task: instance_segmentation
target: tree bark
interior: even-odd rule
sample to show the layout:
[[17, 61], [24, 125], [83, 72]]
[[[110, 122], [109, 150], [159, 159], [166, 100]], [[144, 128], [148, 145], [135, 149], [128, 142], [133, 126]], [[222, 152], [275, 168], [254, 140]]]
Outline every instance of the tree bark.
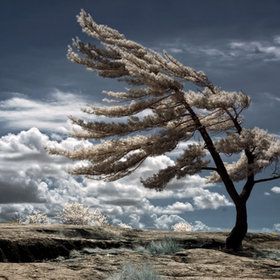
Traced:
[[236, 251], [241, 249], [242, 247], [242, 242], [244, 238], [246, 235], [248, 228], [247, 219], [247, 215], [246, 202], [243, 202], [235, 204], [236, 210], [236, 222], [234, 227], [230, 233], [226, 240], [226, 247], [227, 249], [231, 249]]

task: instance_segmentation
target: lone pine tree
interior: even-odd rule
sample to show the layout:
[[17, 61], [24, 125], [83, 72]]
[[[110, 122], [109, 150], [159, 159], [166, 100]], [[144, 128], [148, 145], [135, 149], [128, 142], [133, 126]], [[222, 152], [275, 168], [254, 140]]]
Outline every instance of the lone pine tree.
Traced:
[[[181, 142], [190, 142], [173, 164], [161, 170], [148, 179], [141, 179], [144, 186], [151, 189], [163, 190], [171, 179], [206, 172], [208, 182], [222, 182], [236, 209], [236, 222], [226, 241], [226, 248], [239, 249], [247, 232], [247, 214], [246, 205], [252, 190], [256, 184], [280, 178], [280, 174], [277, 164], [280, 154], [280, 139], [259, 128], [244, 128], [241, 114], [250, 104], [250, 98], [243, 92], [228, 92], [212, 84], [204, 73], [184, 65], [167, 53], [160, 54], [126, 38], [116, 30], [104, 25], [97, 24], [83, 9], [77, 17], [83, 32], [99, 41], [98, 46], [75, 39], [68, 50], [68, 58], [73, 62], [83, 65], [88, 69], [95, 70], [101, 77], [116, 78], [127, 83], [130, 87], [123, 92], [107, 91], [107, 95], [121, 105], [115, 106], [89, 106], [83, 111], [96, 117], [94, 121], [70, 117], [74, 125], [81, 129], [73, 130], [73, 136], [80, 139], [101, 139], [100, 143], [90, 147], [71, 150], [56, 148], [50, 149], [50, 153], [65, 156], [74, 160], [86, 160], [88, 164], [73, 168], [72, 173], [76, 175], [85, 175], [95, 179], [111, 181], [119, 179], [131, 173], [141, 165], [147, 157], [153, 157], [172, 151]], [[97, 116], [103, 116], [116, 119], [125, 117], [126, 122], [96, 120]], [[268, 178], [256, 176], [269, 166], [273, 170]], [[237, 182], [244, 185], [240, 193], [236, 187]], [[191, 86], [197, 90], [185, 89]], [[138, 114], [145, 110], [145, 114]]]

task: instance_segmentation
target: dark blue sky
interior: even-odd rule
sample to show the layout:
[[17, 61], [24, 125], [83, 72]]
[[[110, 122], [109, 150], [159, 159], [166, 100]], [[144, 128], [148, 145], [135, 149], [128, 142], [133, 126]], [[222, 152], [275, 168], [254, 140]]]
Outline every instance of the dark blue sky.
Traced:
[[[82, 67], [71, 63], [66, 58], [66, 49], [72, 38], [76, 36], [89, 40], [80, 30], [75, 18], [82, 7], [92, 14], [96, 21], [116, 28], [130, 39], [135, 40], [146, 46], [160, 51], [165, 49], [183, 62], [205, 72], [215, 84], [229, 90], [242, 90], [252, 97], [252, 105], [246, 114], [246, 124], [251, 127], [256, 125], [280, 136], [279, 118], [280, 92], [279, 74], [280, 66], [280, 0], [226, 0], [220, 1], [200, 0], [144, 0], [140, 1], [132, 0], [76, 0], [0, 0], [0, 32], [1, 36], [0, 53], [0, 105], [1, 116], [0, 125], [0, 135], [5, 135], [9, 132], [18, 133], [23, 129], [27, 130], [32, 126], [39, 127], [34, 116], [34, 123], [30, 125], [14, 125], [20, 120], [9, 117], [4, 113], [8, 110], [15, 112], [20, 109], [10, 101], [15, 97], [23, 97], [27, 100], [37, 102], [47, 102], [53, 91], [72, 93], [87, 101], [101, 100], [100, 92], [105, 89], [120, 89], [122, 85], [110, 80], [98, 78], [94, 73], [85, 71]], [[279, 221], [279, 194], [263, 195], [277, 184], [273, 182], [267, 186], [258, 186], [250, 203], [251, 222], [255, 228], [268, 227]], [[206, 210], [201, 210], [193, 213], [192, 220], [196, 216], [201, 220]], [[210, 224], [217, 227], [219, 220], [211, 219]], [[42, 132], [50, 133], [49, 128], [40, 126]], [[212, 216], [214, 211], [220, 212], [223, 219], [223, 210], [208, 210]]]
[[[62, 1], [48, 0], [44, 1], [28, 0], [3, 0], [0, 4], [0, 31], [2, 39], [0, 46], [0, 89], [1, 99], [8, 97], [11, 92], [19, 92], [35, 98], [41, 98], [53, 88], [58, 88], [62, 90], [75, 90], [91, 96], [97, 96], [102, 89], [111, 87], [111, 81], [99, 79], [91, 73], [86, 72], [78, 66], [74, 66], [65, 59], [66, 47], [76, 35], [83, 37], [74, 18], [82, 6], [95, 16], [96, 21], [115, 27], [129, 38], [136, 40], [147, 46], [161, 50], [167, 48], [170, 43], [175, 48], [182, 48], [183, 52], [175, 54], [182, 61], [206, 72], [215, 83], [228, 89], [242, 89], [256, 99], [254, 101], [262, 104], [265, 99], [267, 104], [261, 108], [251, 107], [261, 112], [262, 119], [253, 111], [251, 115], [260, 127], [268, 125], [273, 131], [279, 133], [279, 127], [274, 126], [271, 120], [278, 116], [278, 110], [267, 96], [263, 96], [264, 92], [275, 96], [279, 95], [280, 86], [277, 82], [279, 65], [279, 44], [276, 51], [266, 51], [270, 47], [275, 47], [273, 39], [280, 34], [280, 2], [271, 0], [265, 1], [228, 1], [185, 1], [181, 0], [173, 1], [110, 1], [106, 0]], [[231, 49], [230, 42], [243, 41], [252, 45], [242, 50], [238, 48], [239, 54], [235, 58], [230, 56]], [[207, 55], [208, 49], [221, 51], [225, 53], [224, 58], [218, 54]], [[251, 42], [258, 42], [267, 49], [259, 49]]]

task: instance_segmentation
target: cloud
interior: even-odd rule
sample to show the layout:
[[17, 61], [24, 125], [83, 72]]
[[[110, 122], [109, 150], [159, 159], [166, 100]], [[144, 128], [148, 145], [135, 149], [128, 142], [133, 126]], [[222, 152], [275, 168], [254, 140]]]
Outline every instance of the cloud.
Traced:
[[273, 40], [275, 44], [276, 44], [280, 45], [280, 36], [275, 36]]
[[154, 224], [156, 228], [160, 229], [164, 229], [168, 230], [171, 229], [172, 226], [177, 223], [183, 223], [187, 222], [181, 217], [177, 215], [162, 215], [159, 217], [156, 216], [158, 215], [153, 215], [152, 217], [154, 220]]
[[250, 59], [254, 59], [259, 58], [265, 61], [270, 61], [274, 60], [276, 61], [280, 60], [280, 55], [279, 36], [277, 36], [271, 41], [234, 41], [230, 42], [229, 46], [232, 51], [232, 55], [236, 57], [239, 56], [245, 57]]
[[217, 46], [205, 45], [196, 45], [180, 41], [176, 41], [172, 43], [161, 43], [160, 48], [158, 47], [153, 48], [160, 52], [163, 47], [168, 53], [176, 54], [174, 55], [180, 55], [184, 53], [186, 53], [194, 55], [205, 55], [209, 57], [221, 57], [221, 58], [226, 56], [225, 52]]
[[[187, 221], [183, 218], [177, 215], [166, 215], [166, 214], [158, 217], [157, 215], [153, 215], [152, 217], [154, 220], [154, 224], [157, 229], [169, 230], [173, 228], [171, 227], [178, 223], [190, 223]], [[197, 220], [192, 223], [189, 224], [191, 224], [192, 228], [192, 231], [218, 231], [222, 229], [218, 228], [212, 228], [203, 223], [202, 221]]]
[[195, 206], [199, 209], [216, 209], [222, 206], [232, 206], [233, 204], [227, 200], [227, 198], [223, 195], [216, 193], [211, 193], [210, 191], [206, 190], [205, 189], [203, 195], [200, 195], [193, 198]]
[[273, 226], [273, 230], [277, 232], [280, 232], [280, 223], [275, 224]]
[[193, 225], [192, 226], [192, 230], [195, 231], [210, 231], [210, 227], [206, 225], [202, 222], [200, 221], [195, 221]]
[[11, 129], [28, 129], [32, 127], [36, 127], [45, 131], [49, 131], [61, 133], [67, 133], [69, 126], [67, 125], [68, 115], [82, 116], [81, 107], [85, 107], [86, 101], [83, 97], [76, 95], [72, 93], [56, 90], [50, 94], [46, 100], [33, 100], [22, 94], [15, 94], [15, 96], [9, 99], [4, 100], [0, 102], [0, 119], [2, 123], [2, 126]]
[[183, 49], [174, 47], [170, 47], [168, 50], [169, 52], [177, 54], [175, 53], [182, 53], [185, 51]]
[[61, 157], [51, 158], [45, 150], [45, 146], [50, 142], [49, 136], [41, 133], [37, 128], [32, 128], [27, 131], [22, 131], [17, 134], [9, 134], [0, 138], [0, 168], [1, 172], [0, 177], [0, 203], [57, 203], [62, 202], [77, 192], [73, 188], [81, 186], [75, 179], [65, 172], [70, 160]]
[[190, 55], [195, 58], [200, 59], [204, 57], [207, 58], [205, 67], [208, 67], [218, 61], [223, 62], [229, 65], [237, 64], [242, 63], [246, 60], [263, 61], [263, 62], [270, 61], [280, 61], [280, 36], [277, 35], [267, 40], [261, 41], [256, 40], [250, 41], [241, 40], [219, 41], [220, 42], [215, 41], [208, 43], [201, 44], [197, 44], [186, 42], [181, 39], [176, 40], [170, 43], [162, 42], [159, 47], [153, 48], [159, 51], [163, 48], [168, 52], [182, 58], [182, 54], [186, 54]]
[[172, 213], [172, 212], [175, 213], [179, 214], [184, 212], [193, 211], [194, 211], [194, 209], [192, 205], [193, 204], [188, 203], [176, 202], [174, 204], [170, 205], [167, 206], [166, 210]]
[[271, 192], [278, 194], [280, 194], [280, 187], [276, 186], [275, 185], [272, 189], [271, 187]]
[[34, 211], [34, 207], [30, 204], [7, 204], [1, 205], [0, 203], [0, 222], [11, 221], [19, 221], [20, 217], [20, 213], [22, 215], [27, 215], [33, 212]]
[[173, 164], [173, 160], [169, 157], [164, 155], [147, 159], [138, 170], [129, 176], [114, 182], [95, 181], [82, 177], [74, 177], [66, 173], [73, 163], [69, 159], [59, 156], [49, 156], [44, 147], [51, 146], [72, 149], [83, 146], [87, 147], [93, 145], [88, 141], [82, 141], [72, 138], [68, 138], [58, 142], [42, 132], [37, 128], [32, 128], [26, 131], [22, 131], [17, 134], [9, 134], [0, 138], [0, 202], [2, 219], [10, 219], [13, 211], [15, 216], [20, 212], [24, 215], [38, 208], [42, 209], [52, 217], [56, 217], [64, 204], [70, 201], [77, 201], [85, 204], [93, 208], [100, 208], [113, 222], [122, 221], [135, 227], [159, 227], [166, 217], [174, 221], [181, 221], [187, 213], [191, 213], [197, 209], [216, 209], [221, 206], [230, 206], [229, 201], [224, 196], [209, 190], [213, 186], [206, 183], [200, 175], [188, 176], [179, 180], [173, 180], [165, 190], [158, 192], [144, 188], [138, 178], [150, 176], [157, 170]]

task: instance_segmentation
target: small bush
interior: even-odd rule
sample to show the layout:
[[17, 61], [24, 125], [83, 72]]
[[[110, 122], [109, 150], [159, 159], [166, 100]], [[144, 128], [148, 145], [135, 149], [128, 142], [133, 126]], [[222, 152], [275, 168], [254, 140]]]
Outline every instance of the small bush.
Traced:
[[170, 238], [166, 238], [160, 241], [153, 241], [145, 248], [153, 255], [165, 255], [172, 254], [180, 250], [181, 248], [177, 242], [174, 239]]
[[115, 274], [107, 279], [110, 280], [160, 280], [161, 278], [153, 269], [150, 265], [146, 265], [146, 264], [138, 266], [133, 265], [129, 263], [123, 266], [120, 273]]
[[25, 220], [20, 223], [27, 224], [48, 224], [49, 222], [49, 220], [46, 214], [38, 212], [35, 212], [27, 216]]
[[189, 223], [185, 223], [181, 222], [182, 223], [176, 223], [172, 228], [174, 231], [179, 232], [188, 232], [192, 231], [192, 227]]
[[62, 221], [64, 224], [83, 225], [95, 225], [100, 226], [108, 224], [106, 216], [101, 213], [99, 209], [94, 209], [96, 210], [92, 211], [87, 207], [82, 204], [78, 203], [74, 202], [76, 203], [66, 203], [63, 209], [61, 216]]
[[119, 225], [118, 223], [118, 227], [120, 227], [126, 229], [131, 229], [133, 228], [129, 225], [124, 223], [120, 223]]
[[280, 261], [280, 250], [276, 250], [270, 249], [271, 250], [267, 250], [257, 251], [259, 252], [255, 253], [255, 257], [259, 259], [265, 258], [268, 259], [277, 260], [275, 261]]

